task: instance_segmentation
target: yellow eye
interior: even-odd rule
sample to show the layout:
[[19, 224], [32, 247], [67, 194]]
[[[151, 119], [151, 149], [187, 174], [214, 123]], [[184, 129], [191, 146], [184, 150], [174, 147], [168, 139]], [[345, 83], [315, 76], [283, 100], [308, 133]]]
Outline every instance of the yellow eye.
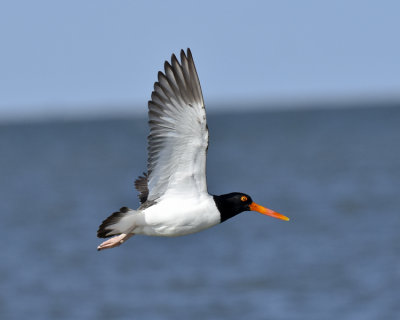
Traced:
[[241, 199], [242, 202], [245, 202], [249, 199], [245, 196], [242, 196]]

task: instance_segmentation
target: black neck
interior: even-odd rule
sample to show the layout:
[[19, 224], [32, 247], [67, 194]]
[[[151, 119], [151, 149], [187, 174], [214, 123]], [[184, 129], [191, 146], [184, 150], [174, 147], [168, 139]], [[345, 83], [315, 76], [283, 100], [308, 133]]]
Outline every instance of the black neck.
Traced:
[[243, 209], [239, 208], [236, 204], [229, 201], [228, 197], [226, 197], [230, 195], [220, 195], [222, 196], [213, 195], [213, 198], [218, 209], [220, 213], [221, 219], [221, 223], [231, 218], [244, 211]]

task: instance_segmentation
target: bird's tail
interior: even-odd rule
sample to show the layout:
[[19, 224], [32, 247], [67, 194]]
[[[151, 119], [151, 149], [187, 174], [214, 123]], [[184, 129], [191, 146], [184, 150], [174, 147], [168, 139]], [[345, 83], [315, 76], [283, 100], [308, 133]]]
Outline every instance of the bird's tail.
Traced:
[[130, 233], [130, 231], [134, 225], [134, 214], [136, 211], [123, 206], [119, 211], [112, 214], [102, 222], [97, 232], [97, 236], [100, 238], [105, 238], [117, 235], [124, 233]]

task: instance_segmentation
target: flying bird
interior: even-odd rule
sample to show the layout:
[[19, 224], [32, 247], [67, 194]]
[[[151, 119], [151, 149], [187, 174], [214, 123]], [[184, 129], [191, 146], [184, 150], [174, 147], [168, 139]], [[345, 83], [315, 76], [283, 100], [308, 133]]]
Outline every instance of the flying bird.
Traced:
[[123, 207], [103, 221], [96, 234], [100, 238], [110, 238], [99, 245], [97, 249], [101, 250], [118, 246], [137, 233], [152, 236], [181, 236], [197, 232], [214, 226], [244, 211], [256, 211], [265, 215], [288, 221], [287, 217], [255, 203], [250, 196], [244, 193], [236, 192], [220, 195], [210, 195], [207, 190], [206, 175], [206, 158], [209, 139], [205, 106], [198, 76], [190, 49], [186, 53], [181, 49], [179, 61], [173, 53], [170, 64], [167, 60], [164, 65], [164, 74], [160, 71], [148, 104], [148, 111], [150, 132], [148, 138], [148, 158], [147, 171], [135, 181], [135, 186], [138, 191], [141, 204], [137, 210]]

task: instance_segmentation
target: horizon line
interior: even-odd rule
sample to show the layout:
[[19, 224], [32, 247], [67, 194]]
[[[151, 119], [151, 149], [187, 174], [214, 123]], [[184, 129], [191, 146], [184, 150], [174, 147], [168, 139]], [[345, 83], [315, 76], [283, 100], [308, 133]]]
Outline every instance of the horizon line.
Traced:
[[[289, 98], [285, 99], [255, 99], [248, 101], [241, 99], [234, 102], [230, 101], [212, 101], [206, 104], [207, 114], [213, 114], [226, 113], [228, 110], [234, 113], [249, 112], [265, 112], [321, 110], [344, 109], [358, 109], [376, 107], [400, 107], [400, 97], [390, 96], [382, 97], [367, 97], [354, 96], [352, 97], [320, 97], [293, 99]], [[138, 106], [143, 103], [112, 103], [88, 103], [80, 105], [78, 104], [54, 104], [59, 108], [51, 110], [50, 103], [37, 108], [33, 108], [34, 112], [27, 112], [23, 114], [17, 112], [1, 115], [0, 120], [0, 124], [5, 124], [58, 121], [89, 120], [98, 120], [110, 118], [135, 117], [147, 117], [147, 101], [143, 108]], [[218, 106], [215, 109], [211, 106]]]

